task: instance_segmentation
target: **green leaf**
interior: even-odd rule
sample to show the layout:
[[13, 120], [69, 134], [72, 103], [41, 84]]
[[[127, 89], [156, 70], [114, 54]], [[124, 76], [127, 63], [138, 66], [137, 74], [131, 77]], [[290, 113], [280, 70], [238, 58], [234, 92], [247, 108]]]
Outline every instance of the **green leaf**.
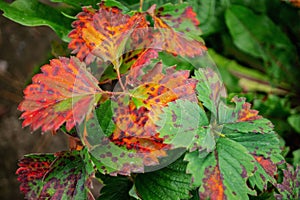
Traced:
[[29, 188], [26, 187], [27, 191], [25, 196], [29, 199], [43, 199], [47, 198], [56, 199], [87, 199], [89, 194], [90, 182], [90, 178], [93, 172], [93, 171], [90, 167], [86, 168], [86, 164], [82, 161], [82, 152], [78, 151], [74, 151], [72, 152], [62, 152], [56, 153], [55, 157], [52, 155], [29, 155], [20, 161], [19, 168], [17, 172], [19, 175], [19, 180], [23, 182], [27, 179], [28, 183], [25, 182]]
[[292, 155], [293, 153], [293, 164], [294, 166], [299, 165], [300, 167], [300, 149], [296, 149], [298, 150], [293, 151]]
[[96, 109], [96, 113], [99, 124], [101, 127], [105, 135], [109, 137], [112, 133], [115, 128], [115, 125], [112, 119], [113, 114], [111, 105], [111, 101], [109, 100], [108, 100], [103, 103]]
[[131, 198], [129, 194], [129, 192], [133, 185], [133, 183], [130, 179], [129, 177], [119, 176], [114, 177], [114, 176], [105, 175], [101, 174], [97, 174], [96, 177], [101, 179], [104, 185], [100, 192], [100, 197], [97, 199], [102, 200], [130, 200]]
[[276, 165], [284, 161], [284, 159], [281, 155], [281, 151], [279, 143], [279, 140], [277, 136], [274, 132], [271, 132], [263, 134], [251, 133], [246, 134], [239, 132], [226, 132], [226, 134], [224, 130], [224, 134], [229, 138], [237, 142], [247, 148], [249, 152], [256, 160], [255, 164], [256, 166], [256, 170], [253, 176], [250, 177], [250, 182], [252, 187], [256, 186], [262, 191], [267, 189], [267, 181], [273, 184], [277, 183], [274, 177], [277, 171], [277, 167]]
[[[158, 127], [158, 132], [160, 133], [160, 137], [164, 138], [164, 143], [168, 144], [172, 144], [173, 148], [177, 148], [181, 147], [186, 148], [190, 145], [192, 140], [195, 136], [200, 124], [201, 125], [208, 125], [208, 120], [203, 109], [200, 108], [197, 103], [192, 102], [184, 100], [177, 100], [174, 102], [168, 103], [168, 107], [163, 108], [163, 113], [159, 116], [160, 120], [155, 123]], [[201, 113], [201, 115], [198, 114]]]
[[284, 176], [283, 182], [281, 183], [276, 186], [279, 192], [279, 194], [275, 194], [276, 199], [280, 199], [278, 200], [285, 199], [300, 199], [300, 192], [299, 188], [300, 182], [300, 166], [296, 166], [294, 170], [294, 167], [290, 165], [287, 165], [287, 169], [285, 170], [283, 170]]
[[292, 67], [296, 64], [297, 54], [292, 42], [290, 40], [266, 15], [260, 15], [256, 14], [248, 8], [240, 6], [232, 6], [226, 10], [225, 19], [234, 43], [239, 49], [257, 58], [261, 58], [264, 62], [266, 72], [270, 75], [274, 83], [278, 83], [281, 81], [288, 81], [289, 83], [293, 83], [298, 75]]
[[220, 137], [217, 144], [216, 149], [213, 153], [203, 155], [196, 152], [186, 154], [185, 160], [189, 161], [187, 168], [187, 172], [192, 174], [193, 186], [200, 186], [199, 191], [200, 199], [210, 198], [213, 199], [248, 199], [248, 194], [254, 195], [255, 191], [251, 190], [247, 185], [246, 180], [251, 176], [254, 169], [254, 158], [250, 155], [245, 147], [234, 141], [224, 137]]
[[191, 176], [188, 174], [186, 174], [186, 163], [181, 158], [173, 163], [166, 167], [157, 171], [152, 172], [143, 174], [138, 174], [135, 180], [135, 185], [137, 192], [141, 197], [142, 199], [149, 200], [155, 200], [159, 199], [170, 200], [175, 200], [186, 199], [190, 197], [189, 192], [190, 188]]
[[71, 24], [72, 20], [66, 17], [58, 10], [54, 8], [47, 5], [41, 3], [37, 0], [17, 0], [10, 4], [0, 1], [0, 7], [4, 12], [4, 16], [16, 22], [26, 26], [39, 26], [44, 25], [48, 26], [54, 30], [63, 41], [68, 42], [69, 40], [68, 35], [71, 30]]
[[214, 69], [207, 67], [209, 68], [200, 68], [199, 70], [195, 71], [195, 76], [194, 78], [199, 81], [196, 87], [197, 94], [198, 98], [208, 110], [212, 112], [213, 116], [213, 117], [217, 117], [217, 106], [218, 108], [220, 102], [220, 98], [225, 95], [225, 89], [220, 77]]
[[300, 114], [293, 114], [295, 115], [291, 115], [290, 118], [289, 116], [287, 120], [290, 125], [299, 133], [300, 133]]
[[97, 7], [97, 5], [99, 2], [99, 0], [84, 0], [86, 1], [78, 0], [51, 0], [51, 2], [62, 3], [69, 5], [75, 8], [77, 8], [81, 10], [82, 7], [85, 6], [90, 6]]

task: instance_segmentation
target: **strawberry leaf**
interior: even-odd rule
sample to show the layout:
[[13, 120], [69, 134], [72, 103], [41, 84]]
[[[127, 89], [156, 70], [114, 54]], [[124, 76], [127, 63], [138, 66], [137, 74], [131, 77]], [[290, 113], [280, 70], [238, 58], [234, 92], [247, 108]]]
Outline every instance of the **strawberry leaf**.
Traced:
[[[154, 26], [159, 31], [154, 33], [154, 39], [156, 48], [166, 51], [173, 54], [190, 57], [199, 56], [203, 55], [207, 49], [204, 44], [200, 41], [187, 37], [189, 36], [182, 33], [177, 32], [170, 26], [177, 27], [179, 31], [182, 31], [181, 20], [183, 20], [183, 23], [187, 21], [187, 24], [192, 23], [192, 29], [197, 29], [196, 25], [197, 23], [193, 11], [189, 7], [180, 15], [175, 16], [171, 19], [168, 19], [172, 15], [162, 12], [164, 7], [157, 9], [155, 4], [146, 12], [154, 19]], [[174, 21], [174, 22], [178, 24], [171, 24], [170, 22]], [[170, 25], [167, 24], [169, 20]], [[166, 21], [163, 21], [165, 17]]]
[[[275, 184], [276, 181], [274, 177], [277, 171], [277, 164], [283, 161], [278, 138], [273, 131], [273, 126], [269, 120], [264, 119], [258, 115], [258, 111], [251, 109], [251, 105], [245, 102], [245, 98], [239, 98], [235, 97], [232, 101], [236, 104], [234, 108], [224, 104], [221, 98], [222, 92], [222, 85], [213, 70], [209, 69], [199, 69], [195, 74], [195, 78], [199, 80], [197, 87], [198, 97], [204, 107], [211, 111], [214, 116], [208, 126], [205, 122], [198, 130], [198, 137], [195, 137], [190, 148], [191, 153], [186, 154], [185, 160], [189, 161], [187, 169], [192, 175], [194, 186], [199, 187], [199, 194], [201, 199], [209, 198], [214, 199], [249, 199], [248, 195], [254, 195], [257, 193], [250, 188], [247, 183], [248, 179], [252, 188], [256, 186], [261, 190], [267, 189], [267, 182]], [[199, 116], [205, 116], [200, 111]]]
[[20, 104], [18, 109], [25, 112], [20, 117], [24, 119], [23, 126], [30, 126], [33, 131], [34, 131], [41, 127], [43, 132], [50, 130], [57, 130], [62, 124], [66, 122], [66, 128], [68, 131], [72, 129], [76, 123], [81, 123], [86, 115], [90, 112], [101, 97], [101, 89], [97, 86], [98, 81], [86, 70], [85, 65], [73, 56], [71, 59], [65, 58], [55, 59], [51, 60], [49, 65], [45, 65], [41, 68], [42, 73], [34, 76], [32, 80], [32, 84], [28, 86], [24, 91], [25, 99]]
[[100, 192], [100, 197], [97, 199], [102, 200], [130, 200], [131, 198], [129, 194], [129, 192], [133, 185], [133, 182], [128, 178], [130, 177], [118, 176], [115, 177], [107, 175], [97, 174], [96, 176], [101, 179], [104, 185]]
[[142, 199], [146, 199], [153, 200], [160, 199], [173, 200], [188, 199], [190, 196], [189, 192], [191, 189], [190, 185], [191, 177], [189, 174], [186, 174], [186, 163], [181, 158], [173, 163], [164, 168], [157, 171], [143, 174], [138, 174], [135, 180], [135, 185], [137, 192], [141, 197]]
[[20, 161], [19, 165], [20, 167], [17, 171], [19, 181], [22, 181], [21, 189], [25, 194], [27, 199], [43, 199], [47, 198], [58, 199], [90, 199], [89, 189], [91, 184], [89, 179], [92, 174], [93, 170], [87, 170], [81, 156], [81, 152], [74, 151], [72, 152], [64, 152], [56, 153], [55, 157], [52, 155], [29, 155]]
[[195, 76], [194, 78], [198, 80], [198, 83], [196, 87], [197, 94], [199, 101], [203, 103], [203, 106], [207, 108], [212, 114], [213, 115], [212, 117], [216, 118], [217, 116], [217, 112], [220, 102], [220, 98], [225, 96], [225, 89], [224, 85], [221, 81], [221, 79], [219, 75], [211, 68], [200, 68], [199, 70], [195, 71]]
[[16, 173], [18, 175], [18, 179], [21, 183], [20, 187], [20, 191], [24, 193], [27, 198], [29, 199], [37, 197], [41, 190], [43, 179], [45, 174], [49, 171], [51, 163], [55, 160], [55, 159], [54, 155], [50, 154], [32, 154], [30, 155], [25, 155], [24, 158], [19, 161], [18, 165], [19, 167]]
[[234, 141], [224, 138], [219, 138], [215, 151], [207, 155], [203, 155], [196, 152], [188, 153], [185, 158], [189, 162], [187, 172], [192, 174], [193, 180], [193, 185], [200, 186], [199, 190], [200, 198], [203, 199], [207, 198], [216, 199], [248, 199], [248, 194], [254, 195], [255, 191], [251, 190], [247, 185], [246, 181], [254, 169], [254, 159], [248, 152], [246, 148]]
[[169, 3], [164, 5], [156, 10], [156, 16], [163, 20], [164, 22], [174, 29], [179, 32], [183, 32], [187, 34], [192, 33], [190, 34], [197, 35], [201, 35], [201, 32], [199, 26], [200, 23], [196, 16], [197, 15], [194, 11], [192, 7], [187, 4], [188, 3], [174, 4], [176, 5]]
[[[197, 103], [184, 100], [176, 100], [176, 101], [168, 103], [168, 107], [163, 108], [163, 113], [158, 117], [162, 120], [157, 121], [156, 124], [159, 128], [160, 137], [164, 138], [164, 143], [172, 145], [172, 148], [177, 148], [181, 147], [186, 148], [191, 144], [191, 142], [196, 135], [200, 123], [209, 124], [206, 117], [204, 111], [202, 112], [200, 108]], [[200, 116], [199, 113], [203, 113], [205, 116]]]
[[293, 166], [288, 164], [286, 170], [283, 170], [284, 175], [283, 182], [279, 184], [276, 185], [277, 188], [279, 192], [279, 194], [275, 194], [275, 196], [277, 200], [288, 199], [300, 199], [300, 192], [299, 188], [300, 184], [300, 166], [296, 166], [295, 170]]
[[106, 7], [102, 2], [98, 11], [90, 7], [85, 7], [82, 12], [77, 15], [78, 20], [73, 23], [74, 30], [69, 34], [71, 41], [69, 44], [69, 48], [74, 50], [72, 53], [77, 53], [77, 57], [78, 57], [82, 60], [91, 55], [96, 56], [100, 58], [104, 61], [109, 61], [114, 64], [115, 67], [119, 67], [120, 63], [118, 63], [120, 57], [123, 53], [126, 43], [134, 29], [139, 27], [145, 20], [142, 15], [137, 14], [131, 17], [128, 15], [122, 13], [121, 10], [116, 7]]
[[[80, 124], [78, 128], [80, 137], [82, 142], [87, 148], [93, 159], [96, 166], [100, 173], [107, 174], [113, 174], [130, 175], [131, 172], [143, 172], [143, 161], [140, 155], [135, 152], [127, 150], [116, 145], [107, 137], [105, 133], [107, 130], [103, 129], [99, 124], [96, 113], [92, 113], [89, 117], [85, 119], [84, 123]], [[106, 115], [102, 112], [102, 116]]]

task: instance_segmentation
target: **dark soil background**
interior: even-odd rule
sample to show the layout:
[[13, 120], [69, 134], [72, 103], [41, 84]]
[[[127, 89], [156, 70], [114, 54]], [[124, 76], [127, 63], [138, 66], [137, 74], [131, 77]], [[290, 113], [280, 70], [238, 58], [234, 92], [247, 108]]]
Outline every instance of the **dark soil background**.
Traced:
[[17, 161], [25, 154], [34, 153], [55, 152], [67, 149], [67, 138], [61, 132], [54, 136], [49, 133], [42, 134], [38, 131], [31, 133], [29, 128], [22, 129], [21, 124], [22, 120], [19, 119], [21, 112], [17, 111], [18, 104], [22, 99], [22, 92], [26, 85], [30, 81], [33, 74], [43, 63], [47, 63], [50, 56], [51, 47], [51, 43], [59, 42], [59, 40], [51, 29], [47, 27], [25, 27], [11, 21], [3, 17], [1, 12], [0, 15], [0, 103], [0, 191], [0, 200], [12, 200], [24, 199], [23, 195], [19, 192], [19, 183], [15, 174], [17, 167]]

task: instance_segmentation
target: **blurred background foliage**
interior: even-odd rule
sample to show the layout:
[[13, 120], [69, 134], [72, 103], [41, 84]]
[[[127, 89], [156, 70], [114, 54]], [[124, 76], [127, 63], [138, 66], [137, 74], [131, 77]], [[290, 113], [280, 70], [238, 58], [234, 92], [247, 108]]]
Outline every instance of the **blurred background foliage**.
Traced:
[[[300, 69], [299, 53], [300, 49], [300, 2], [295, 0], [195, 0], [179, 0], [171, 3], [182, 3], [186, 2], [192, 6], [198, 17], [203, 38], [209, 50], [209, 54], [219, 70], [227, 89], [229, 99], [235, 95], [246, 97], [248, 102], [253, 104], [254, 109], [259, 110], [260, 114], [269, 119], [275, 124], [275, 129], [282, 139], [283, 152], [288, 162], [295, 165], [300, 163], [300, 87], [299, 83]], [[68, 34], [72, 28], [71, 23], [75, 18], [76, 14], [81, 11], [81, 7], [87, 5], [97, 6], [98, 0], [88, 0], [84, 1], [78, 0], [24, 0], [8, 1], [0, 0], [0, 8], [3, 12], [3, 16], [23, 25], [30, 26], [47, 26], [54, 30], [61, 40], [55, 37], [47, 38], [39, 37], [37, 43], [51, 43], [51, 50], [47, 53], [43, 51], [46, 55], [45, 62], [52, 57], [64, 56], [70, 53], [67, 49]], [[121, 0], [117, 2], [110, 0], [111, 5], [122, 7], [124, 11], [136, 10], [140, 9], [140, 0]], [[162, 5], [170, 2], [166, 0], [144, 0], [142, 10], [146, 10], [153, 4]], [[35, 73], [43, 63], [33, 63], [39, 67], [29, 70], [31, 75]], [[22, 86], [17, 83], [17, 90], [20, 91]], [[20, 42], [24, 42], [25, 38], [20, 38]], [[1, 48], [1, 56], [5, 49]]]

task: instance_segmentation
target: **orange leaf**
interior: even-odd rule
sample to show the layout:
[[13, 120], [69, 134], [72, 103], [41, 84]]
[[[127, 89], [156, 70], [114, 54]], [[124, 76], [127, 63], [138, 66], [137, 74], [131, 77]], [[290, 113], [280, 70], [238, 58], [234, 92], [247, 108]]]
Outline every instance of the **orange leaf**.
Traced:
[[[203, 55], [207, 49], [203, 43], [194, 39], [190, 38], [186, 35], [182, 33], [178, 32], [177, 32], [171, 27], [161, 18], [157, 16], [156, 5], [154, 5], [147, 11], [154, 21], [154, 27], [158, 29], [160, 31], [155, 33], [154, 37], [155, 43], [156, 48], [167, 51], [168, 52], [177, 55], [192, 57], [197, 56]], [[188, 16], [192, 15], [191, 11], [188, 8], [186, 15]], [[197, 24], [199, 22], [193, 22]], [[197, 19], [193, 19], [194, 21]]]
[[76, 123], [81, 123], [86, 115], [91, 111], [94, 105], [101, 98], [101, 89], [97, 86], [98, 81], [86, 70], [85, 65], [73, 56], [71, 59], [66, 58], [54, 59], [50, 61], [50, 64], [44, 65], [41, 69], [42, 73], [34, 76], [32, 80], [32, 84], [28, 86], [24, 91], [25, 99], [20, 104], [18, 109], [25, 112], [21, 116], [24, 120], [22, 125], [24, 127], [30, 125], [31, 129], [34, 131], [41, 127], [43, 132], [50, 130], [57, 130], [65, 121], [67, 130], [71, 130]]
[[77, 16], [78, 20], [73, 23], [74, 30], [68, 35], [72, 39], [69, 45], [69, 48], [73, 49], [73, 53], [77, 53], [77, 57], [78, 57], [82, 60], [89, 56], [93, 55], [99, 57], [105, 61], [109, 61], [113, 63], [122, 55], [124, 48], [125, 44], [132, 33], [135, 29], [146, 25], [145, 19], [143, 15], [139, 14], [134, 15], [131, 17], [128, 15], [122, 13], [121, 10], [115, 7], [108, 8], [102, 3], [100, 6], [99, 10], [95, 10], [89, 7], [87, 8], [83, 8], [83, 12], [79, 13]]

